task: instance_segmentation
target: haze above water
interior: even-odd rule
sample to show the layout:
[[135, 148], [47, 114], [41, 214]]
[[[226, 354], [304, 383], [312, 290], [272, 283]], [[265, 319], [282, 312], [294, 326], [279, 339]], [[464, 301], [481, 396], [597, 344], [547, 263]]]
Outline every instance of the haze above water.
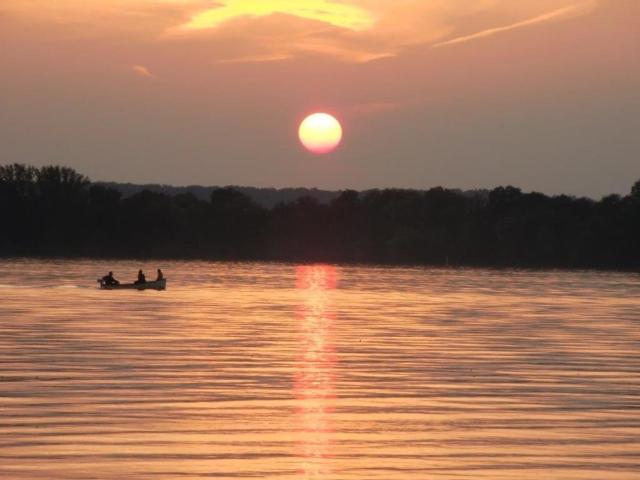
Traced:
[[0, 479], [232, 479], [245, 478], [351, 480], [394, 479], [640, 479], [640, 275], [619, 273], [511, 271], [172, 262], [142, 265], [151, 274], [160, 265], [169, 279], [167, 292], [99, 291], [94, 280], [112, 269], [121, 280], [133, 280], [139, 265], [134, 262], [4, 261], [0, 265]]

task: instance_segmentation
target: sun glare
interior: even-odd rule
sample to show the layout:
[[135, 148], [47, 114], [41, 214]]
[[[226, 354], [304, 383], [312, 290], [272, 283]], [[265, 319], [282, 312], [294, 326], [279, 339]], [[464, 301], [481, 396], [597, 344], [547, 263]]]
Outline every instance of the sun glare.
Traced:
[[331, 115], [324, 113], [316, 113], [307, 117], [301, 124], [299, 128], [299, 138], [304, 147], [313, 153], [320, 154], [326, 154], [336, 149], [340, 144], [342, 137], [342, 128], [338, 120]]

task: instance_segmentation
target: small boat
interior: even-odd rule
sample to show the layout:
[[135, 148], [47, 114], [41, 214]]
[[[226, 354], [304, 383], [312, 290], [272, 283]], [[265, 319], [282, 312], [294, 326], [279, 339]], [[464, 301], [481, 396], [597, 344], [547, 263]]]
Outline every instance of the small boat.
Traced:
[[133, 290], [148, 290], [148, 289], [161, 291], [166, 289], [166, 279], [164, 279], [142, 283], [135, 283], [112, 285], [106, 285], [102, 279], [98, 279], [98, 283], [100, 284], [100, 289], [109, 290], [126, 290], [124, 289]]

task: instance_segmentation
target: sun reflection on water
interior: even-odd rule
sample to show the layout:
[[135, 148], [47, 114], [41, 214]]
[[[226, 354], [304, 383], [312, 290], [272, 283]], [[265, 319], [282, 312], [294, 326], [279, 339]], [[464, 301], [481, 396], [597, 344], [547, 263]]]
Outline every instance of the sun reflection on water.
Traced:
[[303, 298], [299, 311], [299, 329], [300, 341], [294, 385], [294, 394], [298, 404], [297, 414], [298, 428], [300, 433], [299, 456], [302, 460], [302, 478], [309, 479], [321, 478], [330, 474], [329, 459], [331, 455], [331, 417], [335, 396], [335, 374], [337, 358], [332, 337], [333, 318], [330, 291], [336, 288], [337, 280], [337, 271], [335, 267], [323, 265], [298, 266], [296, 272], [297, 288]]

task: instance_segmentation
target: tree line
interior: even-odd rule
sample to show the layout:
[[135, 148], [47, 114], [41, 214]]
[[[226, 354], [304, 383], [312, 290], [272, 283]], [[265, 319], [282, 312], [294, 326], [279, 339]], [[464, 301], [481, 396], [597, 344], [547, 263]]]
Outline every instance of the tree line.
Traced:
[[391, 189], [360, 192], [345, 190], [327, 205], [307, 196], [266, 208], [234, 188], [215, 188], [207, 201], [185, 192], [174, 196], [145, 190], [125, 198], [117, 189], [93, 183], [73, 169], [57, 166], [36, 167], [15, 164], [0, 166], [0, 256], [36, 256], [211, 259], [220, 260], [250, 260], [348, 262], [399, 264], [511, 266], [518, 267], [574, 267], [640, 269], [640, 181], [636, 182], [627, 196], [609, 195], [598, 201], [564, 195], [550, 196], [539, 193], [525, 193], [513, 186], [499, 187], [485, 193], [470, 194], [438, 187], [425, 191]]

